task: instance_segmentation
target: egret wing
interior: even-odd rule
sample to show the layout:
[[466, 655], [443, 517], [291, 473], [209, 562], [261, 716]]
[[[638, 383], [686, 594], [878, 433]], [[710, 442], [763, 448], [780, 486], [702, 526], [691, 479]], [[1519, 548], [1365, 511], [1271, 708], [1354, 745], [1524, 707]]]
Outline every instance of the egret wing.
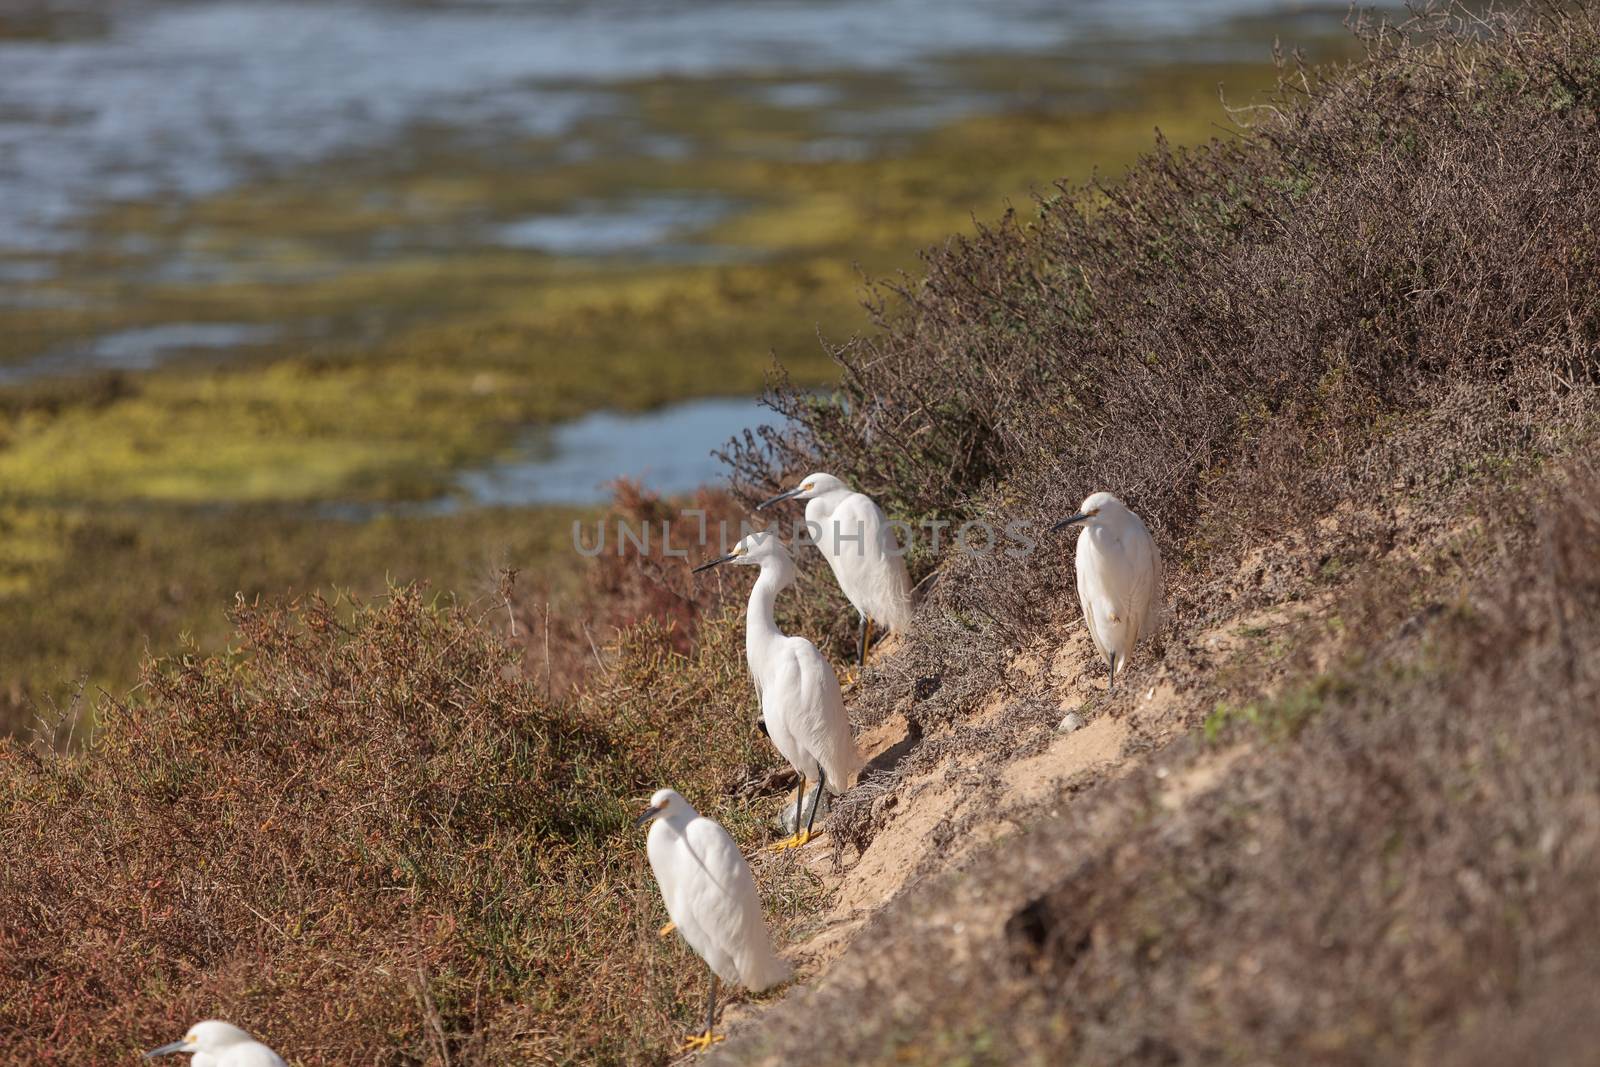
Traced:
[[1162, 553], [1155, 545], [1155, 540], [1138, 515], [1132, 515], [1134, 528], [1123, 538], [1130, 568], [1128, 575], [1128, 649], [1132, 650], [1143, 636], [1153, 631], [1162, 610]]
[[833, 513], [820, 535], [829, 551], [824, 552], [833, 568], [842, 590], [854, 606], [878, 624], [892, 630], [903, 631], [910, 622], [910, 583], [903, 556], [882, 511], [870, 497], [857, 493], [846, 498]]
[[736, 902], [742, 906], [753, 899], [759, 904], [752, 875], [747, 862], [731, 837], [721, 825], [713, 820], [700, 816], [689, 822], [684, 838], [696, 869], [690, 877], [697, 884], [698, 896]]
[[1162, 600], [1162, 566], [1159, 550], [1141, 521], [1137, 531], [1139, 536], [1131, 537], [1129, 548], [1133, 570], [1133, 585], [1129, 598], [1129, 648], [1136, 646], [1141, 639], [1156, 629]]
[[772, 663], [767, 683], [762, 692], [762, 708], [769, 739], [795, 771], [802, 776], [813, 776], [806, 748], [801, 742], [795, 728], [804, 699], [800, 662], [788, 649], [789, 639], [785, 639]]
[[801, 747], [822, 766], [834, 792], [842, 792], [863, 762], [855, 744], [836, 673], [828, 661], [812, 643], [802, 637], [789, 638], [789, 648], [796, 664], [799, 687], [790, 727]]
[[787, 975], [787, 967], [775, 954], [764, 920], [760, 899], [751, 870], [735, 842], [721, 825], [702, 816], [690, 822], [685, 832], [686, 854], [697, 869], [686, 878], [685, 906], [692, 912], [700, 931], [711, 943], [694, 946], [720, 976], [758, 990], [780, 981]]
[[1079, 535], [1075, 556], [1076, 583], [1083, 617], [1092, 640], [1102, 658], [1108, 655], [1108, 647], [1105, 636], [1101, 633], [1095, 605], [1106, 601], [1108, 592], [1104, 587], [1098, 569], [1094, 565], [1092, 546], [1089, 542], [1089, 536], [1086, 530]]

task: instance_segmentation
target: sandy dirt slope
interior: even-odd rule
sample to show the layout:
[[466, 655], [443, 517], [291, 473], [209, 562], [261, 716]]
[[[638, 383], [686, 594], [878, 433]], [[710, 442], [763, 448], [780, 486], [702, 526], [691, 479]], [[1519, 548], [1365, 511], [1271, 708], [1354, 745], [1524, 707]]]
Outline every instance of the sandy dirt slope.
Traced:
[[[1296, 533], [1243, 559], [1227, 586], [1226, 605], [1190, 634], [1170, 621], [1139, 651], [1114, 693], [1105, 693], [1103, 668], [1080, 621], [1073, 617], [1010, 659], [1002, 681], [968, 718], [920, 735], [903, 709], [857, 731], [869, 763], [847, 802], [870, 805], [872, 833], [864, 849], [831, 836], [803, 851], [755, 856], [758, 881], [778, 865], [801, 864], [827, 889], [830, 903], [819, 915], [792, 923], [783, 951], [794, 962], [798, 981], [774, 998], [733, 1000], [722, 1017], [731, 1041], [717, 1049], [718, 1062], [760, 1062], [748, 1039], [761, 1035], [763, 1013], [828, 985], [836, 966], [848, 957], [852, 986], [896, 983], [892, 968], [874, 977], [877, 954], [903, 958], [903, 951], [883, 951], [880, 939], [914, 940], [920, 955], [945, 967], [975, 958], [1006, 939], [1005, 923], [1060, 877], [1059, 860], [1030, 857], [1030, 834], [1057, 821], [1069, 806], [1087, 804], [1092, 826], [1100, 786], [1153, 762], [1156, 785], [1149, 802], [1171, 812], [1201, 802], [1251, 753], [1243, 744], [1191, 747], [1182, 760], [1162, 761], [1162, 752], [1179, 737], [1197, 737], [1221, 701], [1238, 692], [1271, 693], [1289, 672], [1285, 649], [1295, 647], [1298, 671], [1323, 671], [1339, 652], [1340, 588], [1310, 581], [1318, 554], [1305, 536]], [[1473, 528], [1464, 522], [1412, 522], [1376, 556], [1412, 564], [1441, 553]], [[1009, 879], [960, 877], [979, 866], [1013, 871]], [[892, 923], [879, 921], [891, 904], [905, 901], [921, 887], [928, 889], [910, 907], [898, 907]], [[888, 641], [874, 656], [895, 655]], [[1332, 519], [1320, 535], [1338, 534]]]
[[[1311, 615], [1315, 606], [1298, 601], [1249, 611], [1179, 643], [1171, 634], [1158, 635], [1153, 647], [1163, 658], [1153, 665], [1151, 645], [1145, 648], [1111, 695], [1104, 692], [1102, 666], [1086, 633], [1075, 620], [1013, 658], [1004, 680], [969, 721], [920, 737], [903, 713], [857, 732], [869, 764], [854, 792], [857, 799], [871, 804], [877, 828], [865, 850], [824, 842], [799, 852], [755, 856], [758, 879], [772, 866], [802, 863], [828, 889], [831, 903], [818, 917], [798, 923], [784, 952], [794, 962], [798, 981], [791, 991], [827, 981], [830, 970], [890, 902], [941, 874], [984, 862], [1039, 820], [1049, 818], [1094, 783], [1121, 776], [1204, 719], [1212, 704], [1210, 679], [1235, 659], [1256, 655], [1263, 638]], [[895, 936], [924, 940], [930, 960], [959, 961], [977, 944], [1001, 937], [1003, 924], [1040, 886], [1019, 880], [1010, 894], [958, 890], [938, 906], [918, 912], [914, 932], [901, 926]], [[1242, 750], [1221, 749], [1167, 781], [1160, 802], [1175, 807], [1190, 803], [1221, 781]], [[722, 1019], [734, 1040], [717, 1051], [726, 1062], [743, 1062], [737, 1038], [760, 1029], [761, 1015], [773, 1002], [731, 1002]], [[876, 654], [893, 655], [891, 645]]]

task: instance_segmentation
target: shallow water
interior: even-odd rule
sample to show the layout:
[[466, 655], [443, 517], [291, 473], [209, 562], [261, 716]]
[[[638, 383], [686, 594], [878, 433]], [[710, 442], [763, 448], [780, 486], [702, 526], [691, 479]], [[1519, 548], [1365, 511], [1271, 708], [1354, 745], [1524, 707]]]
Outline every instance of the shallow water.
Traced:
[[90, 370], [147, 370], [169, 360], [187, 355], [236, 351], [263, 344], [275, 338], [280, 332], [276, 326], [239, 323], [170, 323], [162, 325], [115, 331], [48, 351], [25, 363], [0, 366], [0, 386], [19, 384], [37, 379]]
[[[571, 151], [582, 151], [582, 123], [630, 122], [619, 89], [656, 78], [792, 78], [793, 82], [762, 88], [778, 106], [836, 110], [845, 128], [918, 125], [946, 118], [966, 91], [945, 63], [951, 56], [1046, 52], [1120, 32], [1144, 39], [1181, 38], [1227, 16], [1282, 9], [1276, 0], [803, 0], [751, 3], [746, 0], [438, 0], [418, 4], [369, 0], [127, 0], [113, 5], [46, 0], [14, 24], [31, 32], [0, 41], [0, 246], [56, 252], [76, 246], [73, 224], [106, 202], [197, 196], [342, 157], [406, 156], [408, 140], [421, 125], [444, 130], [488, 153], [519, 137], [574, 137]], [[827, 83], [805, 78], [842, 71], [891, 74], [906, 89], [907, 104], [875, 118]]]
[[621, 478], [635, 482], [644, 490], [665, 497], [685, 495], [717, 482], [728, 472], [712, 452], [726, 447], [732, 439], [767, 425], [782, 425], [786, 420], [753, 398], [724, 396], [692, 399], [641, 412], [598, 411], [568, 422], [528, 429], [512, 453], [488, 464], [460, 470], [449, 492], [427, 501], [331, 501], [312, 509], [317, 516], [361, 523], [381, 516], [447, 516], [474, 508], [507, 508], [603, 505], [613, 500], [612, 485]]
[[597, 412], [555, 427], [529, 432], [518, 455], [481, 469], [465, 471], [458, 477], [456, 505], [504, 507], [543, 504], [599, 504], [611, 499], [607, 484], [622, 477], [638, 481], [646, 488], [663, 495], [684, 494], [717, 480], [726, 471], [711, 453], [745, 430], [782, 421], [777, 415], [749, 397], [714, 397], [688, 401], [641, 413]]
[[[704, 187], [725, 160], [828, 160], [891, 156], [914, 134], [966, 116], [1059, 107], [1061, 94], [1101, 100], [1143, 68], [1180, 58], [1261, 58], [1268, 34], [1228, 22], [1270, 12], [1274, 29], [1328, 9], [1271, 0], [428, 0], [30, 0], [0, 16], [0, 388], [109, 370], [139, 373], [178, 359], [224, 360], [247, 353], [299, 358], [320, 344], [364, 354], [403, 323], [459, 312], [475, 295], [450, 288], [451, 260], [493, 259], [491, 278], [553, 278], [570, 269], [600, 273], [638, 265], [745, 264], [808, 234], [778, 229], [770, 247], [714, 232], [758, 203]], [[445, 508], [595, 502], [617, 476], [639, 477], [660, 492], [683, 492], [720, 474], [708, 452], [763, 417], [751, 400], [707, 399], [641, 415], [595, 414], [565, 425], [528, 430], [519, 456], [461, 474]], [[396, 298], [377, 273], [398, 263]]]
[[564, 213], [528, 217], [500, 225], [494, 233], [495, 242], [509, 247], [533, 249], [559, 255], [591, 256], [643, 252], [653, 248], [670, 252], [669, 239], [709, 226], [729, 214], [734, 207], [722, 198], [692, 195], [659, 195], [632, 198], [617, 204], [577, 204]]

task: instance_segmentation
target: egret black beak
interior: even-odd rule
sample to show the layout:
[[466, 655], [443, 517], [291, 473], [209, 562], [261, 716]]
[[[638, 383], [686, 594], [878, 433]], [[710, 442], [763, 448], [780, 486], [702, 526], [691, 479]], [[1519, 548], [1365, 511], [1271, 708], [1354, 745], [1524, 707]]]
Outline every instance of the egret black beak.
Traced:
[[143, 1054], [143, 1059], [151, 1059], [187, 1051], [186, 1041], [178, 1040], [151, 1050]]
[[1094, 516], [1097, 512], [1089, 511], [1075, 514], [1054, 524], [1049, 528], [1051, 532], [1055, 532], [1077, 523], [1084, 521]]
[[[664, 810], [665, 804], [661, 805], [653, 805], [642, 812], [635, 821], [635, 827], [643, 826], [659, 815]], [[158, 1054], [153, 1052], [151, 1055]]]
[[806, 486], [802, 486], [779, 494], [758, 504], [756, 510], [762, 510], [769, 506], [798, 496], [806, 490]]
[[730, 561], [736, 558], [736, 554], [728, 554], [709, 561], [693, 568], [692, 573], [699, 573], [707, 570], [719, 565]]

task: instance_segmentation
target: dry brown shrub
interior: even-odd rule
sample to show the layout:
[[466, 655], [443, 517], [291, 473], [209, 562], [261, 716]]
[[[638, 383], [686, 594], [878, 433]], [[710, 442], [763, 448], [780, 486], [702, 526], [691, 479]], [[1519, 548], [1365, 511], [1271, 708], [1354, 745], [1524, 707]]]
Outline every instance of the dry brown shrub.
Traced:
[[[1168, 781], [1204, 764], [1213, 750], [1196, 732], [1120, 780], [1082, 788], [1053, 816], [885, 909], [820, 985], [768, 1015], [728, 1061], [803, 1055], [825, 1063], [1159, 1063], [1588, 1062], [1597, 1031], [1582, 994], [1600, 978], [1600, 793], [1597, 789], [1600, 616], [1600, 473], [1591, 462], [1600, 361], [1600, 5], [1590, 2], [1498, 10], [1443, 6], [1398, 27], [1359, 23], [1370, 55], [1345, 71], [1284, 71], [1284, 84], [1235, 137], [1189, 154], [1160, 150], [1119, 184], [1068, 190], [928, 257], [929, 276], [892, 291], [879, 334], [838, 350], [845, 380], [836, 402], [780, 391], [776, 401], [803, 431], [736, 452], [739, 492], [752, 498], [792, 472], [822, 466], [870, 488], [900, 515], [1050, 521], [1095, 489], [1113, 488], [1149, 520], [1167, 556], [1173, 639], [1133, 669], [1182, 671], [1183, 639], [1254, 606], [1317, 599], [1328, 606], [1276, 662], [1228, 679], [1236, 698], [1212, 715], [1216, 742], [1249, 749], [1218, 787], [1175, 812], [1161, 801]], [[935, 738], [973, 739], [965, 720], [1002, 681], [1009, 652], [1054, 635], [1076, 615], [1067, 543], [1022, 565], [998, 556], [946, 556], [903, 654], [866, 678], [865, 713], [903, 712]], [[847, 829], [860, 847], [875, 829], [859, 811]], [[981, 918], [1003, 901], [1004, 936]]]
[[[1196, 732], [1128, 773], [1045, 803], [1031, 828], [890, 904], [823, 984], [773, 1011], [729, 1053], [731, 1063], [806, 1052], [820, 1062], [1113, 1063], [1589, 1063], [1598, 1032], [1590, 1003], [1600, 959], [1600, 658], [1600, 465], [1583, 458], [1551, 474], [1537, 491], [1504, 491], [1484, 536], [1424, 557], [1399, 553], [1360, 568], [1343, 581], [1339, 609], [1344, 652], [1331, 672], [1304, 671], [1274, 696], [1216, 711], [1209, 742]], [[1173, 784], [1242, 746], [1216, 784], [1178, 808], [1162, 800]], [[1442, 585], [1440, 575], [1465, 565], [1465, 586]], [[951, 935], [952, 915], [971, 932]], [[980, 918], [998, 906], [1001, 922]]]
[[[1536, 464], [1590, 433], [1600, 372], [1600, 6], [1586, 3], [1483, 13], [1449, 5], [1398, 26], [1359, 22], [1369, 56], [1346, 69], [1304, 70], [1286, 61], [1278, 94], [1241, 113], [1247, 127], [1186, 153], [1161, 147], [1117, 183], [1055, 190], [1034, 209], [929, 252], [926, 277], [887, 287], [878, 306], [881, 330], [837, 349], [843, 382], [833, 398], [778, 387], [772, 401], [799, 429], [741, 443], [731, 451], [739, 497], [749, 501], [797, 472], [822, 465], [875, 494], [893, 515], [1041, 524], [1071, 513], [1091, 490], [1113, 489], [1146, 518], [1165, 550], [1179, 619], [1195, 623], [1211, 583], [1231, 576], [1244, 549], [1338, 510], [1443, 509], [1455, 494]], [[946, 553], [909, 647], [866, 694], [869, 714], [900, 705], [931, 724], [965, 713], [994, 684], [1004, 654], [1075, 611], [1069, 542], [1046, 538], [1029, 559]], [[928, 700], [913, 698], [920, 680], [944, 680]]]
[[[102, 730], [84, 752], [67, 756], [0, 741], [0, 900], [0, 1058], [8, 1063], [111, 1062], [167, 1040], [201, 1017], [223, 1016], [245, 1025], [301, 1063], [658, 1062], [703, 993], [701, 968], [680, 946], [649, 936], [662, 912], [629, 817], [648, 792], [669, 781], [745, 836], [758, 832], [753, 814], [724, 797], [766, 752], [750, 728], [748, 683], [737, 670], [738, 618], [722, 613], [701, 626], [702, 650], [685, 656], [662, 624], [634, 626], [585, 700], [550, 702], [480, 615], [403, 589], [375, 604], [334, 607], [314, 598], [290, 610], [239, 605], [233, 653], [153, 663], [132, 698], [101, 709]], [[504, 605], [490, 603], [482, 613], [503, 620]]]

